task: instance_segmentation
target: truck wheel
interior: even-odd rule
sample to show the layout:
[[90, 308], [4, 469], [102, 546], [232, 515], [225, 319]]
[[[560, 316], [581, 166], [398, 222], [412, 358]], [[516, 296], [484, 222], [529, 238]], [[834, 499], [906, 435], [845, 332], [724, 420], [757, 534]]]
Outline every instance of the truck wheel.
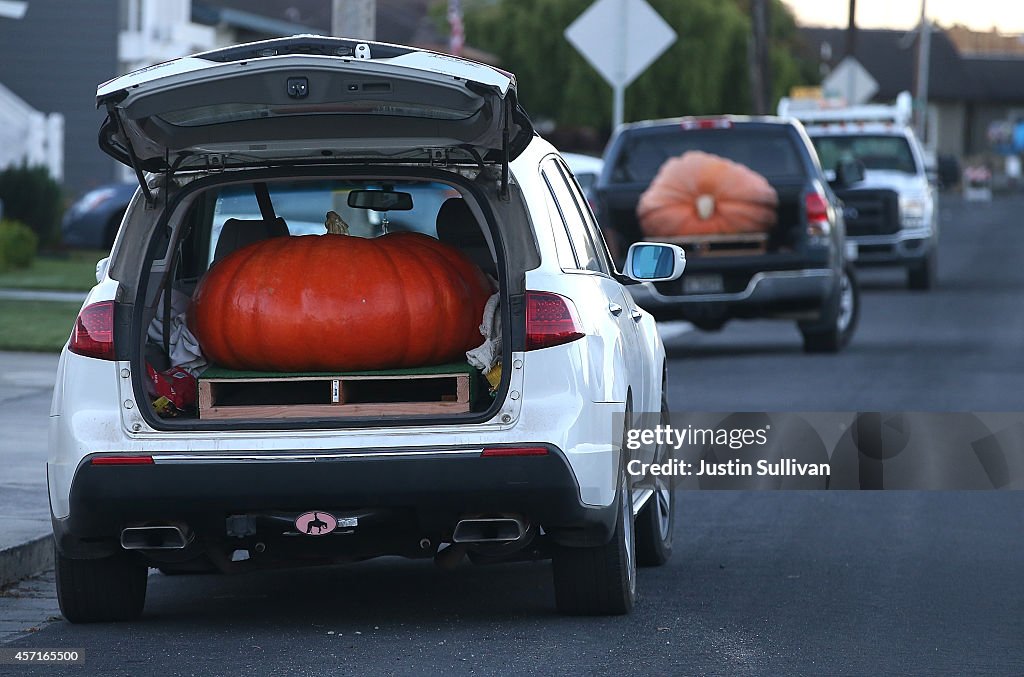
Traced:
[[613, 536], [607, 544], [591, 547], [578, 547], [558, 546], [553, 553], [553, 568], [556, 605], [560, 613], [570, 615], [621, 615], [629, 612], [635, 600], [636, 558], [631, 493], [625, 473], [620, 473], [620, 490], [617, 520]]
[[148, 569], [145, 565], [137, 563], [125, 553], [98, 559], [77, 560], [65, 557], [59, 551], [55, 553], [55, 565], [57, 596], [62, 614], [71, 623], [83, 623], [133, 620], [141, 615], [145, 601]]
[[799, 327], [802, 334], [804, 351], [810, 353], [837, 352], [847, 345], [852, 337], [859, 317], [859, 291], [855, 275], [851, 266], [848, 264], [842, 269], [838, 284], [827, 304], [822, 321], [814, 324], [801, 323]]
[[907, 268], [907, 276], [908, 288], [912, 290], [925, 291], [933, 289], [936, 283], [937, 261], [935, 250], [933, 248], [923, 260]]
[[[674, 476], [654, 476], [655, 484], [654, 493], [636, 517], [636, 556], [638, 566], [662, 566], [671, 557], [676, 504], [675, 497]], [[669, 411], [666, 393], [666, 387], [663, 382], [662, 399], [662, 424], [669, 424]], [[666, 445], [663, 452], [657, 455], [655, 463], [663, 463], [670, 459], [671, 451]]]

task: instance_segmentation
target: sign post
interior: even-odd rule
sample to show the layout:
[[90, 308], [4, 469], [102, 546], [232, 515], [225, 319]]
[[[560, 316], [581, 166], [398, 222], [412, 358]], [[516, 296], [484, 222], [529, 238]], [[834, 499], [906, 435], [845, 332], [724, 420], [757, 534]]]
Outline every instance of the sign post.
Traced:
[[677, 34], [645, 0], [597, 0], [568, 27], [563, 35], [613, 88], [613, 124], [616, 128], [624, 119], [624, 97], [626, 88], [659, 56], [677, 40]]

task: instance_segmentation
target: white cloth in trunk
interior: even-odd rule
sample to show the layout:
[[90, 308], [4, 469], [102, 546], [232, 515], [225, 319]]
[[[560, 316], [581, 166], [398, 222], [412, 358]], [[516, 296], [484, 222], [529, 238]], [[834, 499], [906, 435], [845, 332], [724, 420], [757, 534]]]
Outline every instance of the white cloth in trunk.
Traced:
[[499, 294], [495, 293], [488, 300], [483, 311], [483, 320], [479, 330], [485, 340], [482, 344], [466, 353], [468, 363], [485, 374], [500, 360], [502, 351], [501, 342], [502, 338], [501, 315], [499, 311]]
[[[186, 324], [186, 312], [191, 300], [189, 296], [177, 290], [172, 290], [169, 345], [170, 351], [170, 363], [172, 367], [180, 367], [196, 377], [205, 369], [207, 362], [197, 339], [188, 328]], [[162, 294], [156, 314], [147, 331], [147, 337], [158, 345], [163, 346], [164, 297]]]

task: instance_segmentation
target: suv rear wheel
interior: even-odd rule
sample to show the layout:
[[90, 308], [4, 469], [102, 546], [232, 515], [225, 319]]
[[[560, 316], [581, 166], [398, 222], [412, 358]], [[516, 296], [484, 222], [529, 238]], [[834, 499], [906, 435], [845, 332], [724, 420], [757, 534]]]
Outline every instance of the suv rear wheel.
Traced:
[[141, 615], [145, 602], [148, 568], [144, 565], [136, 562], [126, 553], [98, 559], [69, 559], [57, 551], [55, 555], [57, 596], [62, 614], [70, 623], [80, 623], [133, 620]]
[[630, 612], [635, 600], [636, 568], [636, 555], [631, 493], [624, 471], [620, 476], [619, 508], [614, 534], [607, 544], [591, 547], [578, 547], [558, 546], [553, 553], [553, 566], [556, 606], [560, 613], [574, 615], [618, 615]]
[[859, 317], [859, 292], [857, 282], [851, 266], [847, 264], [842, 268], [838, 284], [827, 304], [821, 321], [813, 324], [800, 323], [799, 328], [803, 337], [804, 351], [810, 353], [837, 352], [847, 345], [852, 337]]

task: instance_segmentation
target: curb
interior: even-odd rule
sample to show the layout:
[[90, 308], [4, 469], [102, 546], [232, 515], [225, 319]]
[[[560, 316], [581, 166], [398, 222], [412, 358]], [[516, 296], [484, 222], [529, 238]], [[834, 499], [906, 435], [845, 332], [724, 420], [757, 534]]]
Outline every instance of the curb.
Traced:
[[87, 292], [70, 292], [43, 290], [32, 290], [0, 289], [0, 299], [5, 300], [46, 301], [77, 303], [82, 303], [88, 295]]
[[47, 570], [53, 567], [53, 538], [49, 534], [18, 545], [0, 551], [0, 590], [15, 582]]

